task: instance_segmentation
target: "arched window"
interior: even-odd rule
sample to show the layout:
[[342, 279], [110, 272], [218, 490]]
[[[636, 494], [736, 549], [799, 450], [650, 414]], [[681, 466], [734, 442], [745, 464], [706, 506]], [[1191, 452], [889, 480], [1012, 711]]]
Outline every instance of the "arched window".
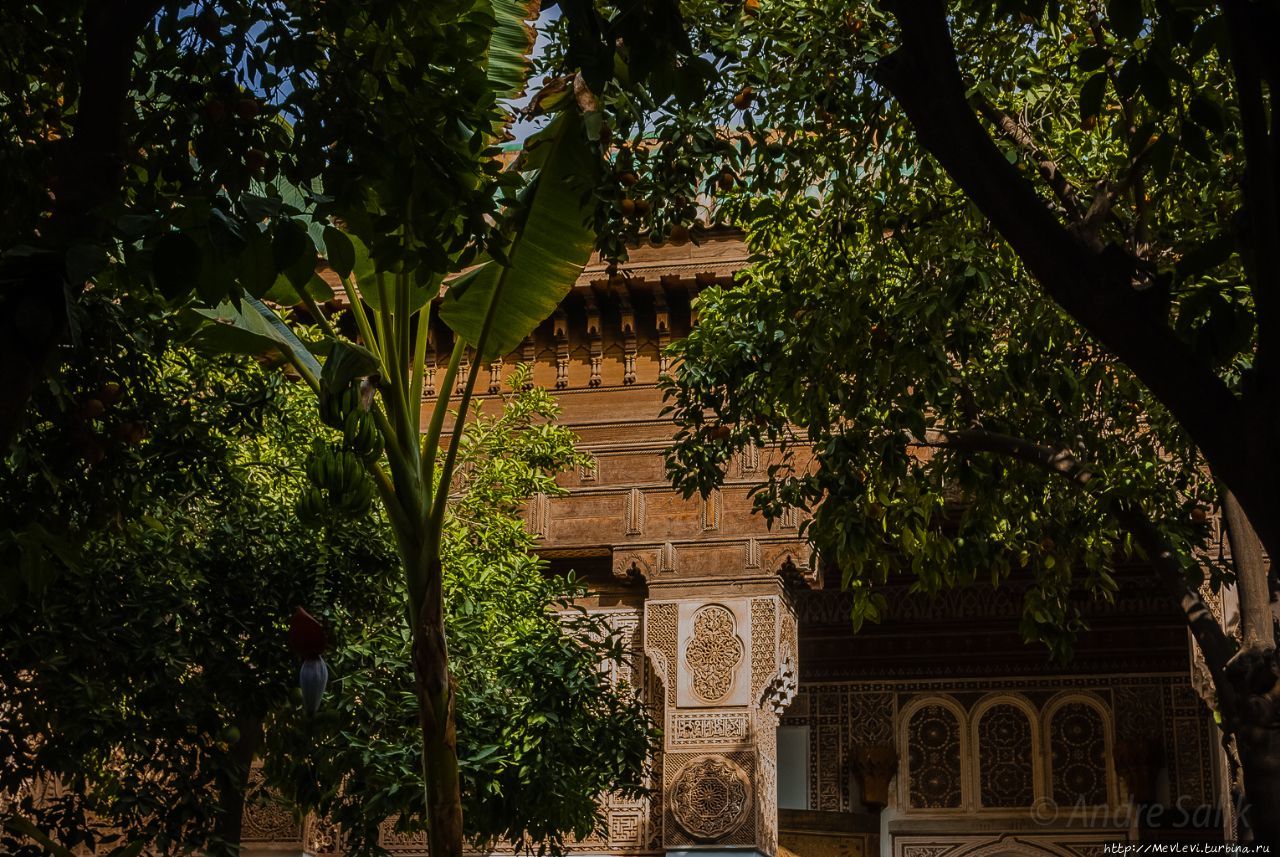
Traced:
[[1008, 702], [991, 705], [980, 717], [977, 728], [980, 803], [984, 807], [1025, 807], [1034, 804], [1033, 740], [1030, 720], [1021, 708]]
[[1049, 738], [1051, 761], [1051, 788], [1053, 799], [1059, 806], [1084, 805], [1088, 806], [1105, 805], [1108, 801], [1105, 724], [1098, 708], [1084, 701], [1069, 701], [1053, 711], [1049, 725]]
[[962, 788], [960, 726], [956, 716], [950, 708], [938, 703], [930, 703], [919, 708], [911, 715], [907, 730], [909, 801], [912, 808], [958, 808], [962, 802]]

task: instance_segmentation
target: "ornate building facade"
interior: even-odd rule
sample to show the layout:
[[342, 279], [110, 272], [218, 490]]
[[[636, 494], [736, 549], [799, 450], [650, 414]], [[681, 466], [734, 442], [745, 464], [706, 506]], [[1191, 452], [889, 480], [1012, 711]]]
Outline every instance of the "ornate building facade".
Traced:
[[[1024, 644], [1017, 629], [1023, 601], [1017, 586], [964, 588], [934, 600], [910, 593], [905, 582], [888, 586], [889, 617], [854, 636], [846, 597], [812, 557], [793, 513], [771, 529], [752, 511], [748, 492], [768, 467], [767, 453], [747, 453], [732, 462], [723, 488], [708, 498], [683, 499], [666, 481], [664, 453], [674, 429], [663, 417], [659, 376], [668, 369], [663, 349], [696, 323], [695, 294], [709, 283], [727, 282], [745, 262], [745, 249], [732, 235], [700, 243], [639, 249], [621, 272], [589, 266], [555, 314], [513, 354], [489, 366], [488, 393], [500, 393], [506, 366], [531, 363], [534, 383], [553, 390], [591, 463], [563, 479], [566, 496], [533, 498], [527, 508], [528, 526], [542, 537], [542, 552], [555, 570], [573, 569], [593, 586], [589, 609], [606, 612], [631, 642], [631, 658], [611, 668], [647, 699], [664, 732], [647, 799], [603, 798], [607, 825], [575, 850], [590, 855], [653, 855], [711, 851], [775, 857], [976, 857], [980, 855], [1096, 855], [1110, 842], [1222, 841], [1223, 763], [1210, 716], [1194, 689], [1187, 632], [1174, 605], [1135, 572], [1114, 603], [1097, 606], [1070, 665], [1052, 665], [1043, 648]], [[259, 853], [333, 853], [339, 847], [332, 831], [279, 818], [248, 818], [245, 843]], [[423, 841], [398, 841], [390, 830], [385, 845], [395, 854], [424, 854]], [[450, 342], [442, 329], [433, 344], [443, 360]]]

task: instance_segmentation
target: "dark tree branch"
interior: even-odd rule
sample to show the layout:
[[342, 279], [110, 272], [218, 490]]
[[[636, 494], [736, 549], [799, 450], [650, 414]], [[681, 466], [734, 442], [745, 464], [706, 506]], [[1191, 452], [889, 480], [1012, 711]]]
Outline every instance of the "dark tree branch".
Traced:
[[1231, 546], [1231, 555], [1237, 578], [1236, 586], [1240, 608], [1242, 644], [1246, 647], [1275, 648], [1274, 620], [1271, 607], [1272, 587], [1269, 580], [1268, 564], [1257, 535], [1234, 496], [1229, 490], [1224, 490], [1222, 506], [1227, 535]]
[[978, 428], [948, 431], [944, 430], [932, 435], [921, 445], [961, 452], [995, 453], [1032, 464], [1046, 471], [1063, 477], [1081, 487], [1085, 487], [1094, 475], [1071, 450], [1059, 450], [1019, 437]]
[[[1118, 181], [1103, 180], [1098, 186], [1097, 192], [1083, 220], [1082, 226], [1089, 230], [1095, 230], [1104, 218], [1110, 218], [1113, 223], [1124, 226], [1114, 210], [1115, 202], [1125, 194], [1132, 192], [1135, 198], [1135, 205], [1146, 205], [1140, 195], [1144, 194], [1143, 179], [1150, 156], [1154, 149], [1154, 138], [1151, 138], [1131, 160], [1129, 167]], [[1144, 248], [1135, 256], [1135, 260], [1143, 258], [1148, 248]]]
[[[1113, 207], [1117, 199], [1126, 192], [1132, 191], [1136, 217], [1133, 224], [1129, 228], [1139, 256], [1145, 257], [1148, 247], [1146, 220], [1148, 215], [1145, 197], [1144, 176], [1146, 166], [1145, 157], [1151, 148], [1150, 142], [1146, 142], [1141, 153], [1132, 159], [1129, 168], [1119, 182], [1102, 181], [1086, 218], [1086, 224], [1094, 228], [1103, 216], [1114, 215]], [[1137, 126], [1133, 95], [1125, 96], [1121, 87], [1115, 57], [1107, 48], [1107, 41], [1102, 19], [1093, 15], [1088, 23], [1097, 47], [1108, 51], [1103, 69], [1120, 102], [1130, 149], [1134, 145]]]
[[131, 0], [122, 4], [104, 0], [89, 0], [82, 20], [85, 42], [82, 64], [77, 73], [81, 84], [72, 131], [59, 166], [58, 186], [49, 239], [66, 244], [100, 238], [105, 230], [103, 207], [114, 201], [120, 193], [127, 145], [125, 116], [130, 107], [135, 55], [139, 38], [163, 5], [163, 0]]
[[1065, 209], [1069, 218], [1074, 222], [1082, 222], [1085, 211], [1075, 188], [1062, 173], [1056, 161], [1038, 145], [1028, 130], [1004, 111], [979, 94], [973, 98], [975, 108], [1006, 137], [1017, 145], [1033, 159], [1041, 176]]
[[1148, 272], [1136, 267], [1126, 250], [1108, 247], [1096, 251], [1084, 238], [1063, 225], [1032, 185], [1005, 159], [970, 107], [948, 25], [947, 9], [943, 0], [892, 0], [888, 4], [900, 26], [900, 47], [877, 63], [874, 77], [893, 94], [911, 121], [920, 142], [1012, 246], [1046, 294], [1129, 367], [1185, 428], [1221, 479], [1233, 488], [1271, 553], [1280, 552], [1280, 495], [1258, 477], [1259, 463], [1275, 459], [1274, 442], [1249, 437], [1249, 454], [1243, 454], [1238, 430], [1247, 416], [1241, 402], [1206, 362], [1170, 329], [1166, 307], [1152, 300]]
[[1236, 691], [1225, 679], [1226, 667], [1234, 653], [1235, 647], [1202, 599], [1198, 591], [1187, 585], [1185, 571], [1176, 554], [1147, 515], [1135, 504], [1114, 509], [1117, 520], [1132, 534], [1171, 595], [1177, 600], [1212, 678], [1220, 700], [1228, 701], [1234, 697]]

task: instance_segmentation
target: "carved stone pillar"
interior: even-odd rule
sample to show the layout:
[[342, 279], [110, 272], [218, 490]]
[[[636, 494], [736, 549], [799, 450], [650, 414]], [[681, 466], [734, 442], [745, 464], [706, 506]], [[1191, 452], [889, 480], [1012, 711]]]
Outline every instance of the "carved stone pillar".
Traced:
[[656, 690], [663, 720], [661, 843], [666, 850], [749, 850], [771, 857], [777, 853], [776, 732], [779, 716], [795, 696], [797, 681], [797, 641], [795, 616], [788, 599], [777, 590], [772, 594], [719, 598], [686, 598], [645, 602], [644, 649], [658, 679]]

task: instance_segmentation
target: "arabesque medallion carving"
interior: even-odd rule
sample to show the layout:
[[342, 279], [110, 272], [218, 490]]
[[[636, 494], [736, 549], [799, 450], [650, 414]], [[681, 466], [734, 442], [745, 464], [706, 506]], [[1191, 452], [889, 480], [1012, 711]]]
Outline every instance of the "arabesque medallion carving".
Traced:
[[678, 774], [671, 786], [670, 805], [673, 816], [681, 828], [693, 838], [703, 841], [719, 839], [737, 830], [747, 819], [751, 806], [751, 787], [748, 775], [741, 767], [721, 756], [703, 756], [692, 761]]
[[734, 674], [745, 653], [744, 644], [735, 631], [735, 621], [732, 612], [720, 605], [710, 605], [700, 609], [693, 617], [693, 632], [685, 652], [685, 659], [691, 674], [691, 687], [698, 697], [709, 703], [718, 702], [728, 695], [732, 686]]

